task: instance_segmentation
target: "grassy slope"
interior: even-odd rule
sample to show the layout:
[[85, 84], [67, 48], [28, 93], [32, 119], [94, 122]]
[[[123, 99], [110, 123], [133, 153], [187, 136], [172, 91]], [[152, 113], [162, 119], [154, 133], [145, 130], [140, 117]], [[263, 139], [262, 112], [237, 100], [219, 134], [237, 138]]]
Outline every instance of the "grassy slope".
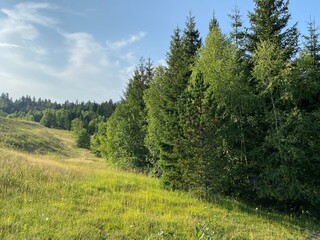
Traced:
[[125, 172], [109, 166], [102, 160], [94, 157], [87, 151], [76, 148], [69, 132], [44, 128], [36, 124], [0, 118], [0, 239], [197, 239], [202, 237], [207, 240], [209, 235], [216, 239], [305, 239], [309, 231], [313, 230], [318, 231], [320, 227], [311, 221], [273, 214], [251, 208], [231, 200], [220, 200], [213, 204], [200, 201], [186, 193], [165, 191], [161, 189], [159, 181], [142, 175]]

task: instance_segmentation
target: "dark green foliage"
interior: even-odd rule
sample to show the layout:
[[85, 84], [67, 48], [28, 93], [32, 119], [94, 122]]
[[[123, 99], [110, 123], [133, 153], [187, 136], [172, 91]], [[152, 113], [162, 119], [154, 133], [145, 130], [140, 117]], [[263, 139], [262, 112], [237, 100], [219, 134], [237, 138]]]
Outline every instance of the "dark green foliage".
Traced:
[[175, 131], [177, 120], [176, 104], [179, 91], [182, 91], [178, 89], [183, 87], [183, 84], [180, 84], [179, 80], [183, 79], [182, 73], [180, 70], [181, 64], [183, 64], [182, 49], [182, 43], [179, 29], [178, 28], [174, 30], [167, 59], [168, 69], [160, 66], [156, 71], [154, 81], [150, 83], [150, 88], [146, 91], [144, 99], [146, 103], [148, 118], [148, 128], [145, 141], [150, 153], [150, 161], [154, 166], [154, 172], [158, 175], [163, 174], [161, 173], [167, 174], [166, 168], [173, 168], [173, 163], [168, 164], [164, 162], [173, 152], [173, 140], [176, 135]]
[[146, 171], [150, 167], [148, 161], [148, 151], [144, 143], [147, 127], [145, 105], [143, 98], [144, 92], [148, 87], [153, 78], [153, 68], [150, 59], [146, 64], [142, 58], [140, 64], [135, 71], [133, 76], [129, 81], [123, 100], [120, 105], [118, 105], [113, 115], [109, 119], [107, 125], [107, 132], [105, 144], [104, 143], [105, 148], [102, 152], [102, 155], [106, 157], [111, 161], [120, 166], [126, 168], [133, 168], [133, 169]]
[[199, 33], [195, 28], [194, 18], [190, 15], [182, 32], [177, 27], [172, 35], [169, 52], [167, 56], [167, 67], [157, 67], [154, 79], [142, 92], [143, 81], [130, 82], [125, 98], [108, 122], [105, 147], [103, 151], [111, 160], [127, 167], [144, 169], [147, 163], [152, 167], [155, 175], [161, 177], [163, 185], [167, 188], [192, 191], [203, 197], [210, 197], [216, 194], [230, 195], [255, 202], [282, 206], [283, 209], [307, 209], [314, 214], [319, 214], [319, 146], [319, 106], [320, 95], [319, 52], [318, 35], [314, 23], [309, 23], [309, 36], [305, 38], [305, 48], [296, 59], [298, 31], [295, 26], [287, 28], [290, 17], [288, 10], [288, 1], [274, 0], [267, 1], [257, 0], [254, 12], [249, 14], [251, 24], [248, 30], [243, 29], [239, 11], [235, 10], [231, 17], [233, 30], [228, 38], [220, 32], [218, 21], [213, 17], [209, 27], [210, 31], [202, 49]]
[[104, 145], [106, 141], [106, 123], [103, 121], [101, 121], [96, 123], [96, 127], [97, 129], [91, 137], [90, 143], [90, 147], [91, 151], [97, 155], [97, 156], [101, 157], [102, 153], [102, 152], [104, 149]]
[[[147, 141], [150, 152], [153, 153], [153, 159], [157, 164], [155, 167], [157, 172], [162, 174], [162, 179], [164, 186], [174, 189], [178, 188], [182, 188], [182, 166], [178, 163], [182, 157], [183, 151], [181, 143], [182, 141], [182, 130], [180, 124], [180, 112], [179, 102], [189, 82], [197, 52], [201, 45], [200, 32], [196, 29], [194, 17], [190, 14], [187, 19], [185, 28], [182, 34], [178, 28], [174, 31], [171, 39], [170, 48], [167, 58], [168, 68], [157, 76], [155, 83], [150, 86], [150, 91], [147, 92], [145, 99], [147, 105], [150, 124], [147, 137]], [[154, 124], [161, 123], [162, 127], [156, 131]], [[161, 97], [156, 100], [156, 90]]]
[[319, 142], [320, 136], [319, 132], [320, 94], [320, 73], [319, 56], [320, 52], [319, 43], [319, 35], [315, 26], [315, 22], [310, 22], [308, 28], [309, 36], [305, 37], [305, 44], [299, 57], [295, 62], [295, 66], [292, 71], [292, 75], [290, 76], [291, 84], [289, 89], [292, 102], [292, 108], [285, 119], [283, 130], [281, 134], [285, 141], [285, 146], [289, 156], [287, 163], [282, 165], [288, 169], [287, 175], [290, 176], [291, 183], [286, 184], [287, 188], [282, 197], [278, 196], [277, 200], [279, 199], [284, 200], [295, 206], [299, 205], [304, 208], [312, 209], [312, 211], [320, 217], [319, 200], [319, 177], [320, 169]]
[[199, 72], [182, 97], [180, 104], [181, 108], [180, 113], [180, 123], [183, 137], [180, 144], [181, 148], [180, 152], [182, 156], [179, 160], [178, 164], [181, 169], [182, 179], [182, 188], [186, 190], [191, 190], [196, 191], [201, 195], [208, 196], [211, 189], [214, 176], [213, 171], [217, 169], [218, 166], [214, 166], [216, 154], [215, 148], [217, 147], [216, 142], [215, 133], [217, 129], [214, 114], [215, 105], [212, 100], [212, 96], [208, 92], [208, 84], [204, 82], [203, 76], [201, 72]]
[[[253, 75], [257, 80], [257, 89], [264, 109], [263, 116], [259, 124], [264, 131], [264, 138], [260, 149], [256, 148], [260, 157], [256, 157], [258, 165], [258, 175], [256, 186], [258, 198], [265, 199], [278, 203], [283, 204], [284, 208], [307, 208], [310, 210], [316, 206], [319, 202], [318, 194], [319, 190], [317, 181], [319, 172], [319, 164], [317, 159], [319, 159], [318, 150], [315, 146], [319, 146], [318, 124], [312, 124], [311, 120], [318, 122], [318, 109], [317, 99], [319, 95], [319, 74], [314, 57], [316, 52], [311, 53], [306, 46], [306, 48], [292, 66], [285, 59], [286, 51], [268, 40], [259, 44], [253, 57], [254, 61]], [[315, 208], [312, 213], [320, 211]]]
[[[187, 68], [183, 60], [185, 55], [183, 40], [178, 29], [174, 31], [168, 56], [168, 69], [159, 68], [154, 81], [145, 95], [148, 114], [148, 131], [146, 143], [151, 154], [153, 163], [157, 163], [156, 172], [160, 175], [166, 187], [196, 191], [199, 195], [226, 194], [261, 203], [280, 204], [286, 209], [305, 208], [319, 215], [319, 181], [319, 133], [318, 126], [320, 91], [319, 76], [319, 51], [318, 36], [314, 23], [309, 25], [309, 36], [305, 38], [305, 48], [293, 63], [293, 57], [297, 52], [297, 42], [298, 32], [295, 26], [286, 28], [290, 17], [288, 10], [288, 1], [256, 1], [255, 11], [249, 14], [251, 25], [247, 32], [243, 30], [238, 9], [231, 16], [233, 29], [229, 40], [220, 32], [218, 22], [214, 19], [210, 23], [210, 31], [205, 44], [199, 53], [194, 51]], [[190, 82], [190, 72], [194, 75]]]
[[70, 124], [71, 121], [76, 118], [80, 118], [88, 122], [85, 124], [87, 124], [96, 116], [103, 116], [105, 119], [111, 116], [116, 106], [116, 104], [112, 102], [112, 100], [107, 101], [100, 104], [90, 102], [84, 103], [85, 102], [77, 103], [79, 102], [73, 103], [67, 101], [62, 104], [58, 103], [45, 99], [44, 100], [40, 99], [36, 100], [36, 99], [29, 96], [22, 97], [14, 101], [9, 96], [9, 94], [2, 93], [0, 97], [0, 110], [8, 114], [13, 114], [12, 116], [19, 118], [23, 118], [27, 115], [33, 115], [34, 121], [39, 122], [43, 116], [45, 111], [50, 110], [57, 122], [55, 122], [50, 125], [57, 127], [69, 130], [71, 125]]
[[186, 25], [184, 30], [183, 31], [182, 40], [181, 38], [182, 48], [182, 52], [183, 60], [184, 60], [189, 71], [185, 72], [187, 78], [190, 76], [191, 72], [190, 66], [194, 65], [195, 58], [199, 48], [201, 47], [201, 42], [200, 33], [196, 28], [195, 18], [190, 12], [189, 15], [185, 24]]
[[258, 196], [263, 199], [267, 199], [282, 204], [283, 208], [299, 208], [306, 209], [315, 214], [319, 215], [319, 210], [317, 206], [320, 202], [319, 195], [319, 157], [320, 159], [319, 150], [320, 142], [319, 125], [314, 123], [319, 121], [319, 112], [309, 113], [301, 112], [297, 109], [285, 117], [285, 122], [284, 122], [278, 132], [271, 132], [266, 139], [264, 146], [264, 152], [261, 157], [265, 160], [260, 162], [262, 171], [259, 177], [257, 186]]
[[247, 37], [247, 32], [244, 28], [242, 20], [242, 15], [241, 17], [240, 11], [236, 6], [233, 10], [232, 14], [229, 15], [229, 16], [231, 20], [232, 31], [230, 33], [230, 38], [233, 44], [236, 48], [237, 49], [237, 53], [238, 63], [237, 62], [238, 73], [243, 70], [243, 65], [246, 64], [248, 65], [248, 61], [245, 61], [248, 57], [246, 45], [248, 40]]
[[264, 41], [269, 41], [278, 46], [284, 51], [284, 58], [289, 59], [294, 56], [298, 49], [298, 31], [296, 26], [297, 24], [290, 28], [286, 28], [291, 16], [288, 9], [289, 1], [287, 0], [255, 0], [255, 7], [254, 12], [249, 13], [250, 25], [248, 37], [247, 50], [252, 53], [256, 50], [258, 43]]
[[313, 63], [312, 63], [314, 67], [319, 67], [320, 57], [320, 48], [319, 37], [318, 28], [316, 25], [316, 24], [315, 20], [308, 22], [308, 31], [309, 35], [307, 35], [303, 36], [303, 37], [305, 41], [304, 43], [305, 49], [304, 49], [307, 55], [308, 55], [313, 59]]
[[43, 116], [42, 117], [40, 121], [40, 125], [41, 124], [47, 127], [55, 127], [55, 122], [56, 124], [55, 119], [56, 121], [55, 117], [54, 110], [49, 109], [45, 111]]
[[71, 126], [71, 130], [75, 133], [77, 133], [84, 128], [84, 125], [82, 121], [78, 118], [77, 118], [73, 120], [72, 119]]
[[36, 110], [34, 111], [33, 111], [30, 113], [33, 117], [35, 122], [40, 122], [43, 116], [43, 113], [40, 111]]
[[85, 148], [89, 149], [90, 145], [90, 136], [86, 129], [84, 128], [82, 128], [78, 133], [77, 131], [76, 139], [76, 143], [78, 147]]
[[202, 73], [204, 82], [207, 88], [204, 94], [205, 98], [201, 101], [211, 102], [211, 107], [204, 113], [208, 116], [206, 122], [208, 130], [208, 151], [205, 155], [209, 164], [206, 169], [208, 172], [207, 177], [208, 187], [210, 194], [215, 193], [230, 194], [234, 195], [249, 189], [247, 184], [249, 172], [252, 164], [248, 159], [247, 153], [250, 144], [247, 135], [255, 136], [250, 129], [246, 128], [246, 122], [249, 117], [255, 113], [257, 102], [255, 98], [250, 92], [250, 88], [247, 84], [242, 69], [242, 65], [238, 66], [239, 60], [238, 51], [225, 36], [221, 33], [220, 29], [217, 27], [212, 29], [207, 38], [204, 46], [200, 52], [201, 57], [196, 63], [194, 74]]
[[218, 21], [214, 15], [213, 16], [211, 20], [210, 19], [209, 27], [209, 31], [210, 31], [214, 28], [219, 27], [219, 25]]
[[145, 145], [147, 146], [149, 153], [149, 161], [153, 168], [153, 173], [158, 176], [162, 175], [158, 166], [158, 162], [160, 158], [161, 143], [163, 142], [163, 138], [162, 134], [166, 132], [166, 127], [164, 115], [167, 107], [163, 98], [166, 96], [166, 88], [167, 86], [163, 83], [166, 72], [166, 68], [162, 66], [158, 66], [155, 70], [154, 74], [154, 78], [152, 82], [150, 82], [149, 87], [144, 93], [144, 100], [146, 105], [147, 119], [147, 130], [145, 140]]
[[71, 122], [71, 129], [76, 140], [76, 143], [78, 147], [85, 148], [89, 149], [90, 145], [90, 135], [84, 126], [84, 123], [78, 117]]

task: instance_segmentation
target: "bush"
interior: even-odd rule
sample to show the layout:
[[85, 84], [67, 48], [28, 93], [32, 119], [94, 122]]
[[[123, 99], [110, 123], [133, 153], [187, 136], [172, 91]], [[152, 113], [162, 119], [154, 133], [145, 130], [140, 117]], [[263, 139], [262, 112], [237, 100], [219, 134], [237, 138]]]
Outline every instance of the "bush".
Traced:
[[87, 131], [87, 130], [83, 128], [82, 130], [81, 128], [81, 130], [77, 132], [76, 141], [78, 147], [85, 148], [89, 149], [90, 145], [90, 136]]

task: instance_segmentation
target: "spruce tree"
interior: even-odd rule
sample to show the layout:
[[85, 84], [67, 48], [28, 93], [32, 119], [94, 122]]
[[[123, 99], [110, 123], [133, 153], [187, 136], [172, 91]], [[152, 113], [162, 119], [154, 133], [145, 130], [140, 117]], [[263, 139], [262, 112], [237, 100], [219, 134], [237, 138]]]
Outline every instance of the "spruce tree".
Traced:
[[149, 86], [149, 84], [153, 77], [153, 69], [150, 59], [146, 65], [143, 59], [141, 59], [140, 64], [134, 72], [133, 76], [129, 81], [127, 88], [124, 94], [124, 98], [113, 114], [109, 119], [107, 123], [107, 131], [105, 145], [105, 149], [102, 150], [102, 155], [106, 157], [111, 161], [122, 167], [129, 168], [133, 168], [140, 171], [144, 171], [148, 170], [149, 166], [147, 161], [148, 157], [148, 150], [144, 144], [144, 140], [146, 133], [146, 117], [145, 104], [143, 98], [144, 92]]
[[291, 27], [287, 27], [289, 21], [291, 17], [291, 15], [288, 8], [289, 4], [289, 0], [255, 0], [255, 5], [254, 12], [250, 12], [249, 15], [250, 23], [249, 32], [247, 35], [248, 41], [247, 45], [247, 49], [252, 55], [257, 48], [257, 43], [265, 41], [269, 41], [278, 46], [285, 51], [283, 55], [285, 59], [289, 59], [293, 57], [296, 53], [298, 49], [298, 35], [297, 24]]
[[182, 39], [182, 46], [183, 50], [182, 54], [183, 60], [185, 64], [186, 69], [181, 69], [185, 71], [185, 83], [184, 88], [185, 88], [187, 84], [192, 72], [191, 68], [194, 64], [198, 50], [201, 46], [202, 45], [202, 41], [200, 36], [200, 32], [196, 29], [195, 17], [190, 12], [188, 17], [187, 18], [185, 29], [184, 28]]
[[209, 33], [213, 28], [218, 27], [219, 27], [219, 25], [218, 21], [215, 16], [216, 15], [213, 15], [209, 23]]
[[243, 26], [242, 17], [240, 13], [240, 10], [236, 7], [235, 7], [232, 12], [232, 14], [229, 14], [230, 20], [231, 18], [231, 24], [232, 30], [230, 33], [230, 37], [235, 46], [238, 48], [241, 54], [241, 57], [243, 57], [245, 53], [245, 48], [246, 42], [245, 44], [246, 38], [246, 33]]
[[145, 144], [149, 151], [149, 157], [148, 161], [153, 168], [153, 174], [160, 177], [161, 173], [158, 163], [160, 156], [160, 152], [163, 141], [163, 134], [166, 130], [165, 120], [164, 115], [166, 110], [166, 106], [164, 98], [166, 91], [165, 80], [166, 68], [161, 65], [155, 69], [154, 74], [154, 79], [150, 82], [149, 87], [144, 93], [144, 100], [146, 105], [147, 119], [147, 129], [145, 139]]
[[[155, 73], [155, 80], [150, 84], [150, 88], [145, 93], [144, 99], [147, 107], [147, 118], [148, 124], [147, 135], [145, 139], [146, 145], [151, 153], [149, 161], [153, 163], [154, 171], [157, 176], [162, 175], [164, 170], [165, 174], [170, 169], [174, 173], [173, 165], [170, 160], [173, 149], [173, 145], [176, 129], [176, 104], [179, 92], [180, 83], [183, 78], [182, 72], [180, 68], [183, 63], [182, 50], [181, 30], [176, 28], [171, 37], [170, 48], [167, 57], [167, 68], [159, 67]], [[170, 182], [163, 181], [165, 186], [170, 187]]]
[[320, 48], [319, 35], [318, 28], [316, 25], [316, 24], [315, 20], [308, 22], [308, 35], [304, 35], [303, 37], [304, 41], [304, 48], [305, 54], [309, 55], [312, 59], [313, 60], [312, 65], [315, 67], [319, 67], [320, 61]]
[[[283, 175], [277, 175], [280, 165], [284, 163], [290, 159], [287, 149], [288, 146], [283, 139], [284, 130], [286, 123], [286, 119], [292, 108], [291, 93], [290, 88], [292, 84], [291, 79], [291, 69], [294, 57], [298, 50], [297, 44], [298, 34], [296, 26], [288, 27], [288, 23], [291, 17], [288, 7], [290, 1], [280, 0], [255, 0], [255, 10], [249, 14], [250, 25], [247, 36], [246, 49], [249, 54], [248, 66], [251, 73], [246, 77], [254, 94], [257, 99], [258, 106], [252, 118], [255, 125], [247, 125], [250, 133], [256, 132], [256, 137], [252, 138], [252, 147], [249, 151], [249, 160], [254, 166], [250, 173], [249, 179], [250, 185], [255, 191], [258, 198], [279, 194], [284, 190], [281, 186], [289, 168], [283, 171]], [[274, 185], [270, 184], [269, 179], [274, 179]]]
[[196, 192], [201, 196], [207, 197], [209, 195], [214, 176], [212, 173], [214, 167], [212, 163], [215, 156], [215, 151], [213, 150], [217, 147], [214, 140], [215, 136], [216, 127], [214, 115], [215, 111], [214, 110], [215, 106], [211, 95], [208, 95], [208, 83], [205, 83], [201, 72], [198, 72], [187, 88], [180, 101], [180, 123], [182, 130], [182, 139], [180, 143], [181, 149], [181, 157], [178, 164], [181, 169], [182, 179], [182, 188], [186, 190], [191, 190]]
[[295, 193], [294, 199], [286, 192], [286, 200], [291, 202], [292, 206], [303, 208], [319, 216], [320, 212], [319, 206], [320, 202], [319, 197], [319, 189], [320, 183], [319, 179], [320, 173], [319, 160], [320, 132], [319, 128], [320, 116], [320, 106], [319, 102], [320, 96], [320, 70], [319, 57], [320, 53], [319, 42], [319, 35], [314, 21], [308, 22], [308, 35], [304, 36], [304, 47], [296, 61], [293, 69], [291, 89], [293, 106], [286, 122], [286, 132], [283, 134], [290, 147], [291, 157], [290, 167], [294, 169], [294, 174], [295, 183], [294, 187]]
[[319, 87], [319, 72], [314, 71], [313, 59], [312, 54], [308, 54], [306, 49], [295, 62], [294, 66], [288, 64], [283, 57], [284, 51], [277, 46], [270, 42], [262, 42], [258, 47], [253, 58], [254, 60], [254, 68], [253, 75], [258, 80], [259, 94], [264, 111], [264, 120], [260, 126], [264, 126], [262, 147], [256, 151], [258, 154], [257, 161], [259, 164], [257, 184], [256, 186], [258, 198], [271, 203], [281, 204], [282, 208], [291, 209], [306, 209], [314, 211], [319, 211], [316, 204], [319, 204], [318, 191], [319, 182], [317, 177], [319, 173], [319, 135], [319, 125], [314, 123], [319, 122], [319, 109], [315, 100], [320, 94]]
[[197, 186], [205, 195], [225, 192], [228, 187], [227, 181], [226, 181], [228, 173], [224, 171], [227, 167], [228, 160], [225, 158], [227, 150], [227, 146], [223, 146], [223, 137], [218, 131], [223, 121], [218, 111], [219, 105], [219, 90], [223, 85], [224, 79], [229, 78], [231, 74], [227, 66], [229, 64], [228, 41], [221, 32], [217, 24], [211, 28], [203, 47], [199, 53], [200, 57], [196, 62], [186, 96], [185, 112], [181, 119], [184, 132], [184, 139], [186, 151], [186, 161], [182, 162], [184, 166], [187, 183], [193, 187], [193, 185]]
[[[152, 85], [145, 98], [148, 108], [148, 121], [162, 124], [163, 128], [155, 134], [155, 130], [152, 124], [148, 130], [147, 142], [156, 144], [148, 145], [150, 147], [157, 147], [151, 151], [158, 153], [157, 167], [161, 173], [163, 185], [172, 189], [181, 188], [182, 179], [181, 170], [178, 165], [179, 159], [181, 159], [181, 136], [182, 131], [179, 123], [180, 119], [179, 104], [181, 97], [187, 87], [191, 74], [191, 68], [193, 65], [196, 57], [197, 51], [201, 45], [200, 32], [196, 29], [194, 17], [190, 14], [187, 19], [185, 28], [182, 34], [180, 29], [176, 28], [171, 38], [170, 48], [167, 57], [167, 69], [158, 78], [156, 82]], [[154, 94], [154, 89], [162, 89], [158, 101], [153, 100]]]

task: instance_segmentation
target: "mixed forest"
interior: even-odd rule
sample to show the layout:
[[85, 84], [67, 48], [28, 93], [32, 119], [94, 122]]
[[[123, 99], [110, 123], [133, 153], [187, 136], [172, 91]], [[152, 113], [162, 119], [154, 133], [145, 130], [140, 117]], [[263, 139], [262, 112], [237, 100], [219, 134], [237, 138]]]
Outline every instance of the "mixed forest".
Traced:
[[142, 59], [130, 79], [121, 102], [115, 104], [111, 100], [103, 103], [54, 103], [49, 100], [37, 100], [28, 96], [13, 101], [5, 92], [0, 97], [0, 115], [6, 117], [21, 118], [38, 122], [45, 126], [72, 130], [76, 138], [78, 146], [91, 149], [94, 153], [123, 168], [146, 173], [161, 179], [163, 187], [168, 189], [190, 191], [201, 198], [210, 199], [217, 195], [228, 196], [263, 205], [296, 212], [307, 212], [315, 216], [320, 216], [320, 46], [318, 29], [315, 21], [309, 21], [306, 35], [300, 34], [297, 24], [290, 25], [289, 1], [281, 0], [255, 0], [255, 9], [247, 14], [249, 26], [244, 26], [241, 13], [236, 9], [231, 13], [232, 31], [226, 34], [221, 31], [217, 19], [213, 18], [208, 25], [209, 33], [203, 42], [194, 17], [190, 13], [183, 29], [177, 28], [173, 31], [165, 66], [153, 66], [152, 61]]

